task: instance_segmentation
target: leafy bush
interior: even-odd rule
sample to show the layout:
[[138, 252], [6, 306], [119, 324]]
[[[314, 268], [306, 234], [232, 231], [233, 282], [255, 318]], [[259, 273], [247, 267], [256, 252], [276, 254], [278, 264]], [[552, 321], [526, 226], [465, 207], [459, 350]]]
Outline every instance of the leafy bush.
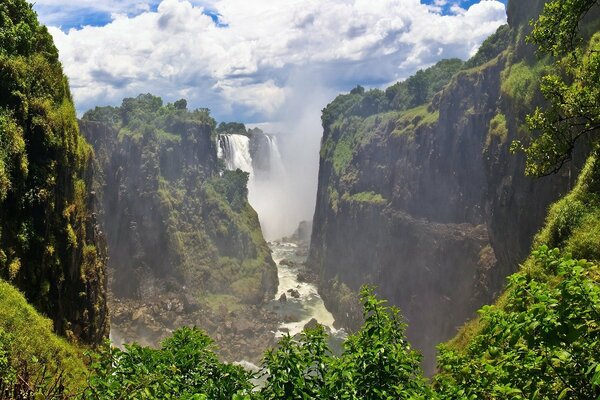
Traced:
[[212, 340], [197, 328], [181, 328], [163, 342], [160, 350], [134, 345], [126, 346], [125, 350], [111, 348], [107, 343], [100, 353], [94, 356], [94, 361], [91, 365], [94, 375], [90, 378], [88, 387], [81, 398], [94, 400], [133, 399], [184, 399], [191, 400], [214, 399], [231, 399], [236, 395], [249, 394], [251, 387], [249, 380], [250, 376], [242, 367], [220, 363], [213, 351]]
[[470, 399], [597, 399], [600, 393], [600, 291], [598, 266], [583, 260], [575, 260], [557, 250], [542, 246], [532, 254], [537, 267], [553, 278], [548, 280], [535, 279], [524, 272], [518, 273], [509, 278], [509, 284], [503, 306], [486, 306], [480, 312], [480, 330], [470, 341], [463, 352], [447, 346], [440, 346], [439, 368], [441, 372], [436, 378], [437, 391], [443, 399], [465, 398]]
[[234, 171], [225, 170], [220, 177], [215, 178], [212, 182], [212, 184], [216, 191], [225, 197], [233, 210], [240, 211], [247, 203], [248, 190], [247, 185], [249, 177], [248, 173], [238, 169]]

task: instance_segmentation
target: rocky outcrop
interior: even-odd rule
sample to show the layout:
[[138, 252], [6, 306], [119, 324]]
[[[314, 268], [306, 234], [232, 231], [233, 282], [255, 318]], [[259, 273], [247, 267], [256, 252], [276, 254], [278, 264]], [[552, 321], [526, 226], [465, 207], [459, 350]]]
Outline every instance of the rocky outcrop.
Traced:
[[497, 56], [483, 64], [458, 72], [445, 87], [426, 104], [407, 110], [388, 110], [384, 113], [358, 116], [349, 108], [344, 109], [350, 95], [340, 97], [325, 109], [318, 191], [309, 263], [321, 276], [323, 297], [338, 319], [351, 327], [361, 320], [340, 303], [350, 304], [347, 289], [355, 291], [364, 283], [375, 284], [380, 295], [399, 306], [408, 323], [408, 338], [424, 353], [426, 370], [431, 373], [434, 367], [434, 345], [450, 338], [459, 326], [469, 319], [480, 306], [489, 302], [502, 290], [505, 277], [516, 270], [519, 262], [527, 256], [534, 233], [541, 227], [549, 205], [569, 190], [582, 160], [577, 160], [559, 175], [536, 180], [524, 176], [524, 158], [509, 152], [510, 143], [526, 134], [523, 127], [525, 114], [542, 101], [537, 87], [544, 67], [524, 41], [522, 19], [532, 11], [520, 2], [509, 3], [510, 46], [497, 51]]
[[190, 111], [162, 104], [162, 100], [149, 94], [126, 100], [120, 108], [101, 108], [88, 112], [80, 122], [81, 129], [94, 148], [102, 175], [98, 181], [96, 190], [103, 206], [100, 219], [108, 237], [110, 285], [114, 298], [149, 303], [157, 297], [185, 293], [206, 309], [218, 302], [232, 309], [249, 305], [258, 305], [274, 296], [277, 286], [277, 272], [267, 244], [263, 238], [257, 215], [247, 201], [247, 174], [240, 171], [220, 171], [214, 132], [215, 123], [206, 110]]

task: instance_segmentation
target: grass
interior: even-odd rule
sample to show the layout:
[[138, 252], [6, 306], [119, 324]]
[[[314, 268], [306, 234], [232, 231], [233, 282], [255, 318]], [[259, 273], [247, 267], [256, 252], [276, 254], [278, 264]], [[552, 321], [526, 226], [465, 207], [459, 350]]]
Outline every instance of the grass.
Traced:
[[241, 304], [239, 299], [235, 296], [226, 294], [211, 294], [204, 296], [201, 300], [206, 306], [214, 312], [219, 312], [223, 306], [228, 312], [235, 311], [240, 311], [243, 309], [243, 305]]
[[436, 123], [439, 119], [439, 111], [430, 111], [428, 105], [423, 105], [402, 112], [396, 122], [396, 127], [392, 134], [395, 136], [401, 136], [412, 135], [418, 129], [423, 126], [430, 126]]
[[86, 380], [87, 368], [83, 360], [82, 350], [54, 333], [51, 321], [38, 313], [26, 300], [22, 293], [5, 281], [0, 280], [0, 331], [9, 335], [10, 339], [9, 352], [12, 366], [16, 367], [25, 362], [31, 369], [42, 365], [46, 366], [48, 374], [55, 376], [63, 372], [67, 391], [72, 393], [80, 391], [84, 387]]
[[547, 60], [543, 59], [531, 65], [524, 61], [511, 65], [502, 72], [501, 93], [514, 101], [515, 106], [519, 109], [529, 110], [539, 92], [541, 78], [549, 72]]
[[381, 194], [370, 191], [361, 192], [350, 195], [351, 194], [346, 193], [342, 196], [342, 200], [357, 203], [378, 205], [383, 205], [387, 203], [387, 201]]

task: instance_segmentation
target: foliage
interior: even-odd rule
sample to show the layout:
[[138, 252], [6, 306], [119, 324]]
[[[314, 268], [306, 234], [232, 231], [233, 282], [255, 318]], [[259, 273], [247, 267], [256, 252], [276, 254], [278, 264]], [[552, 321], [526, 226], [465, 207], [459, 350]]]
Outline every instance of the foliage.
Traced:
[[240, 134], [245, 135], [249, 132], [246, 129], [245, 125], [243, 123], [231, 122], [227, 123], [223, 122], [221, 122], [216, 129], [217, 133], [222, 134]]
[[564, 248], [578, 258], [584, 258], [589, 260], [600, 261], [600, 249], [598, 245], [600, 241], [600, 196], [600, 166], [598, 162], [598, 155], [596, 149], [589, 158], [579, 176], [576, 184], [572, 191], [550, 207], [544, 228], [540, 232], [534, 240], [538, 245], [547, 244], [551, 246]]
[[89, 257], [83, 262], [83, 249], [87, 246], [96, 246], [96, 241], [87, 186], [92, 173], [90, 169], [93, 152], [79, 133], [69, 87], [50, 34], [38, 21], [31, 4], [24, 0], [5, 0], [0, 3], [0, 277], [8, 280], [23, 291], [28, 300], [39, 310], [52, 318], [58, 333], [72, 335], [91, 344], [102, 339], [106, 333], [104, 277], [104, 261], [101, 256]]
[[496, 138], [503, 142], [505, 141], [508, 135], [508, 131], [506, 117], [503, 113], [499, 112], [491, 119], [486, 142], [486, 147], [490, 145], [492, 138]]
[[402, 111], [418, 107], [432, 100], [433, 96], [441, 90], [450, 80], [453, 75], [461, 69], [463, 62], [458, 59], [447, 59], [439, 62], [433, 66], [424, 70], [420, 70], [414, 75], [404, 81], [399, 82], [383, 91], [376, 89], [366, 91], [362, 86], [358, 86], [348, 94], [339, 96], [322, 111], [322, 122], [326, 137], [336, 121], [358, 117], [363, 118], [391, 111]]
[[432, 111], [429, 106], [423, 105], [401, 112], [396, 121], [393, 135], [398, 136], [413, 135], [417, 129], [423, 126], [429, 126], [436, 123], [439, 119], [439, 110]]
[[161, 141], [171, 142], [180, 140], [182, 136], [186, 136], [188, 130], [192, 127], [214, 129], [216, 125], [215, 121], [210, 115], [210, 111], [205, 108], [196, 109], [191, 111], [187, 109], [187, 100], [181, 99], [172, 104], [163, 105], [162, 98], [149, 94], [141, 94], [134, 98], [125, 98], [120, 107], [98, 107], [85, 113], [81, 119], [85, 122], [89, 121], [98, 122], [119, 129], [123, 135], [137, 137], [155, 137]]
[[361, 203], [379, 205], [383, 205], [387, 203], [387, 201], [381, 194], [370, 191], [365, 192], [361, 192], [350, 195], [350, 194], [345, 193], [342, 197], [343, 200], [357, 203]]
[[541, 52], [545, 53], [549, 53], [556, 57], [569, 53], [582, 44], [582, 38], [579, 33], [579, 27], [582, 20], [594, 7], [599, 5], [598, 0], [554, 0], [546, 3], [543, 12], [534, 24], [534, 29], [530, 36], [529, 40], [533, 43], [539, 46]]
[[596, 135], [600, 128], [600, 86], [593, 83], [600, 82], [600, 36], [598, 32], [586, 45], [579, 34], [580, 21], [593, 9], [598, 7], [599, 3], [595, 0], [554, 0], [547, 3], [541, 16], [534, 24], [534, 28], [529, 40], [539, 46], [540, 52], [550, 54], [557, 58], [556, 66], [558, 71], [543, 78], [541, 84], [541, 90], [550, 105], [547, 109], [538, 108], [527, 119], [528, 127], [539, 134], [524, 144], [516, 141], [513, 145], [513, 150], [522, 150], [527, 157], [526, 174], [540, 176], [556, 173], [569, 160], [577, 142], [584, 136], [593, 142], [597, 141]]
[[385, 301], [377, 299], [369, 287], [361, 289], [361, 298], [365, 322], [359, 331], [348, 338], [344, 344], [344, 353], [332, 363], [331, 371], [325, 379], [329, 396], [324, 398], [359, 399], [386, 399], [390, 398], [409, 399], [422, 399], [431, 398], [420, 368], [421, 355], [412, 350], [405, 337], [405, 325], [400, 318], [398, 308], [385, 306]]
[[247, 185], [249, 177], [248, 173], [238, 169], [234, 171], [223, 171], [222, 176], [214, 180], [213, 186], [215, 190], [226, 198], [233, 210], [240, 211], [247, 203], [248, 190]]
[[470, 59], [464, 63], [463, 68], [467, 69], [477, 67], [486, 63], [494, 59], [506, 49], [509, 47], [511, 36], [511, 30], [509, 25], [503, 25], [498, 28], [496, 32], [484, 41], [475, 55]]
[[390, 103], [390, 109], [395, 110], [405, 110], [413, 108], [426, 103], [432, 99], [434, 94], [440, 91], [449, 82], [453, 75], [463, 67], [463, 62], [458, 59], [447, 59], [440, 61], [433, 66], [424, 70], [420, 70], [414, 75], [402, 82], [397, 83], [386, 90], [386, 95]]
[[250, 374], [241, 367], [220, 363], [213, 351], [212, 340], [197, 328], [181, 328], [174, 332], [172, 336], [164, 340], [159, 349], [143, 347], [136, 344], [128, 346], [123, 350], [112, 348], [107, 343], [100, 353], [94, 356], [94, 361], [91, 365], [93, 372], [82, 398], [95, 400], [134, 399], [180, 399], [195, 400], [240, 398], [235, 396], [247, 395], [252, 387], [249, 382]]
[[439, 368], [441, 372], [436, 378], [436, 387], [441, 398], [454, 399], [458, 398], [473, 399], [487, 398], [494, 399], [597, 399], [600, 393], [600, 291], [598, 266], [583, 260], [576, 260], [558, 250], [543, 246], [531, 253], [536, 267], [550, 277], [546, 279], [536, 278], [524, 271], [510, 277], [503, 307], [487, 306], [480, 311], [480, 329], [462, 352], [447, 346], [440, 346]]
[[524, 114], [531, 106], [539, 95], [539, 91], [543, 75], [546, 73], [547, 68], [544, 62], [537, 62], [531, 65], [526, 61], [522, 61], [515, 64], [509, 65], [506, 70], [502, 72], [502, 80], [501, 89], [503, 95], [511, 99], [515, 108], [520, 114]]

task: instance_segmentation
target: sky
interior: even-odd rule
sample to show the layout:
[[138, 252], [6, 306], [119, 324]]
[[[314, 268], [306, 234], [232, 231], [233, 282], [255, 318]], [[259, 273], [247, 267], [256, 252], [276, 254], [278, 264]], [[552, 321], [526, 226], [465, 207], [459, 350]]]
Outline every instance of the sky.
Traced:
[[123, 98], [150, 92], [170, 103], [182, 98], [188, 99], [188, 108], [207, 107], [217, 121], [239, 121], [277, 135], [286, 171], [279, 182], [271, 182], [258, 193], [250, 193], [256, 207], [266, 237], [271, 240], [292, 233], [299, 221], [312, 219], [316, 195], [321, 133], [320, 111], [340, 93], [347, 92], [359, 84], [367, 88], [384, 88], [444, 58], [467, 59], [475, 53], [482, 42], [506, 21], [505, 3], [494, 0], [296, 0], [35, 0], [34, 8], [53, 36], [70, 83], [78, 114], [99, 105], [120, 105]]
[[76, 0], [36, 0], [34, 6], [42, 22], [50, 27], [72, 87], [79, 114], [96, 105], [118, 105], [123, 98], [151, 91], [169, 101], [186, 98], [192, 107], [209, 107], [218, 120], [237, 120], [253, 123], [279, 121], [291, 103], [296, 103], [293, 85], [317, 85], [331, 96], [360, 84], [366, 87], [384, 87], [404, 78], [442, 58], [457, 57], [465, 59], [474, 53], [481, 42], [506, 20], [505, 6], [501, 1], [484, 0], [377, 0]]

